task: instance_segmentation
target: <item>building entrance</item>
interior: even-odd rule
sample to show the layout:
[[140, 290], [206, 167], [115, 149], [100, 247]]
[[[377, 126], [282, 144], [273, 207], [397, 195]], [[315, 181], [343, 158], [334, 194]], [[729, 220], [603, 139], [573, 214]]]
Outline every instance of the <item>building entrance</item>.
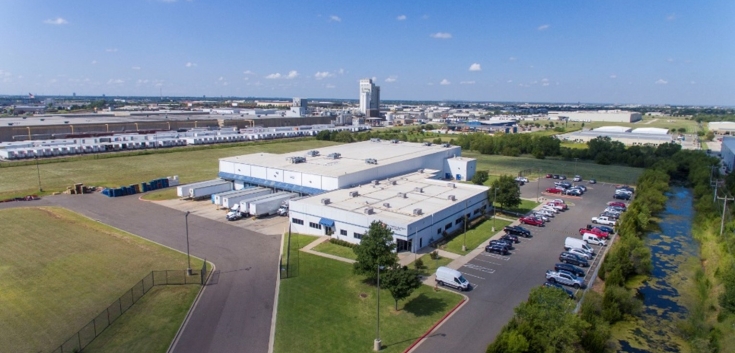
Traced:
[[409, 251], [410, 253], [413, 249], [413, 243], [412, 245], [413, 240], [407, 240], [409, 241], [398, 239], [396, 240], [397, 246], [396, 251], [399, 252]]

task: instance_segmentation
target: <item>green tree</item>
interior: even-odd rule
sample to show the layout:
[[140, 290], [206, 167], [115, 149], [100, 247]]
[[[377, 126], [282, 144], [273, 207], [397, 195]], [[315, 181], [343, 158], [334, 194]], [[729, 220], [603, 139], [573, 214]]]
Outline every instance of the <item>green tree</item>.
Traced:
[[705, 135], [705, 140], [708, 141], [712, 141], [714, 139], [714, 135], [715, 136], [713, 131], [708, 131]]
[[477, 171], [474, 175], [471, 180], [473, 184], [479, 185], [483, 185], [489, 178], [489, 176], [488, 171]]
[[513, 208], [520, 205], [522, 201], [520, 197], [520, 187], [512, 175], [503, 175], [492, 182], [492, 187], [488, 192], [488, 199], [500, 204], [501, 208]]
[[316, 139], [319, 140], [330, 140], [330, 131], [328, 130], [322, 130], [316, 135]]
[[398, 312], [398, 301], [406, 299], [412, 294], [414, 290], [419, 288], [422, 284], [419, 278], [418, 271], [410, 269], [406, 266], [389, 269], [386, 273], [381, 285], [384, 285], [390, 292], [395, 302], [395, 308]]
[[370, 226], [368, 232], [363, 236], [359, 245], [353, 248], [353, 250], [357, 256], [356, 262], [353, 265], [353, 272], [359, 275], [363, 275], [369, 280], [375, 282], [377, 278], [377, 266], [383, 266], [389, 269], [398, 263], [398, 259], [395, 253], [396, 245], [393, 239], [393, 231], [389, 229], [386, 225], [378, 221], [373, 221]]
[[333, 141], [339, 142], [348, 143], [354, 142], [354, 140], [351, 132], [344, 130], [336, 134], [336, 135], [333, 139]]

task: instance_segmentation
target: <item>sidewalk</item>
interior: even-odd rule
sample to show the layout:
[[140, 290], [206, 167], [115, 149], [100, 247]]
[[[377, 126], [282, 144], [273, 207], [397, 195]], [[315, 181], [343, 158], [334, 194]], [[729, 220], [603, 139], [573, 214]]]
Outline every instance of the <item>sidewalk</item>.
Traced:
[[302, 248], [301, 251], [311, 254], [328, 258], [348, 263], [352, 264], [356, 262], [355, 260], [345, 258], [337, 256], [316, 251], [312, 250], [315, 247], [322, 243], [329, 241], [330, 237], [326, 236], [322, 236], [317, 239], [309, 244]]

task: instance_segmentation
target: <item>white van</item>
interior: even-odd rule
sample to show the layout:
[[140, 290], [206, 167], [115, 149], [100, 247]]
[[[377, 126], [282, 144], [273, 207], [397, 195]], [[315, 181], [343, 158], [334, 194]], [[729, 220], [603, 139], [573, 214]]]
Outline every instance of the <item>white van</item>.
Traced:
[[453, 287], [461, 291], [469, 290], [470, 284], [462, 275], [459, 271], [446, 267], [442, 266], [437, 268], [436, 275], [436, 280], [437, 284], [444, 286], [448, 286]]
[[565, 238], [565, 243], [564, 247], [567, 251], [568, 250], [572, 248], [580, 249], [590, 254], [591, 256], [595, 254], [594, 250], [587, 244], [584, 240], [570, 237]]
[[591, 233], [584, 233], [582, 239], [583, 240], [588, 244], [598, 245], [602, 246], [606, 246], [606, 242], [605, 240], [600, 238], [596, 235]]

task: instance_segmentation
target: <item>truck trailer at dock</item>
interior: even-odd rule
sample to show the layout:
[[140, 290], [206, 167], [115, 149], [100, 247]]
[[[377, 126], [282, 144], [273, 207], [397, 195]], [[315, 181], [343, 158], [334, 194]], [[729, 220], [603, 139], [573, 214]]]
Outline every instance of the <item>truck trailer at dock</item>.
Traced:
[[221, 181], [217, 181], [206, 184], [193, 187], [189, 188], [189, 197], [193, 199], [197, 199], [209, 196], [213, 194], [221, 193], [233, 190], [233, 183], [229, 181], [223, 180]]
[[256, 217], [266, 216], [268, 215], [275, 214], [281, 206], [283, 202], [288, 200], [300, 196], [295, 193], [287, 193], [281, 194], [279, 193], [267, 198], [255, 201], [249, 203], [249, 207], [248, 210], [250, 215]]
[[232, 194], [222, 198], [222, 207], [230, 209], [236, 205], [240, 203], [240, 201], [247, 199], [271, 194], [273, 190], [266, 188], [253, 188], [251, 189], [242, 190], [242, 192], [236, 194]]

